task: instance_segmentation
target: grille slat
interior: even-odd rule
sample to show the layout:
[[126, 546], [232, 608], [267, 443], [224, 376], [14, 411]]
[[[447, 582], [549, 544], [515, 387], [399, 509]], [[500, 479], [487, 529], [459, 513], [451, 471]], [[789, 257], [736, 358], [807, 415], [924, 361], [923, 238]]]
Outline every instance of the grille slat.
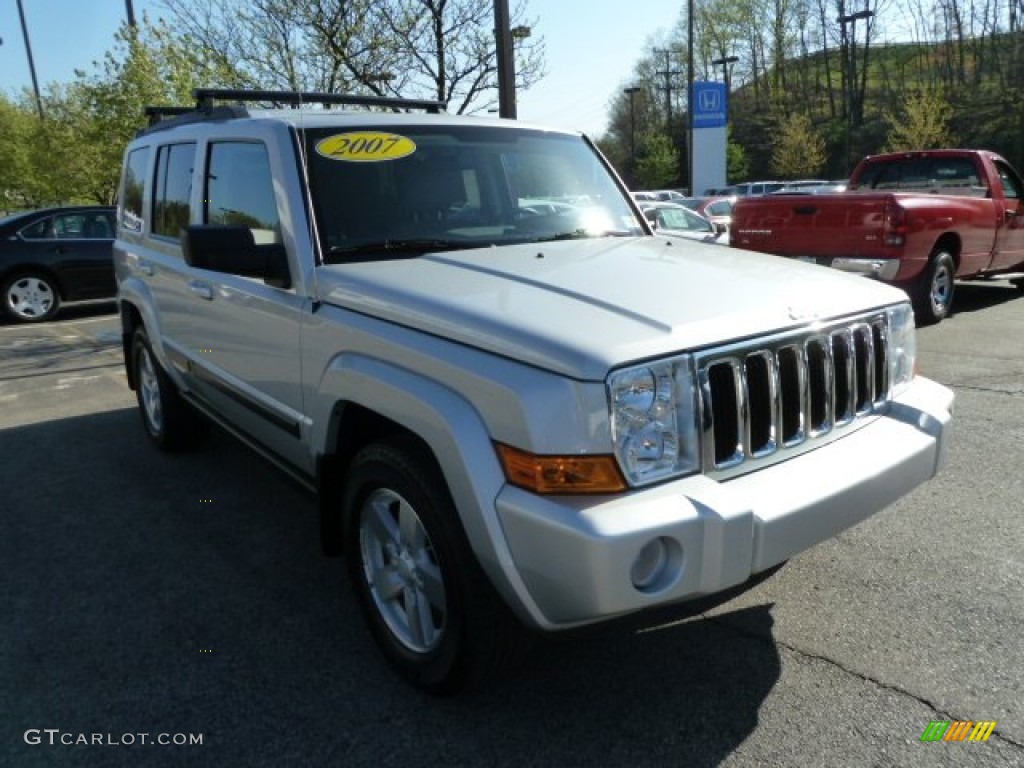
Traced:
[[888, 331], [885, 313], [701, 352], [696, 356], [700, 383], [705, 471], [730, 476], [758, 468], [834, 439], [872, 415], [883, 412], [890, 398], [888, 378]]

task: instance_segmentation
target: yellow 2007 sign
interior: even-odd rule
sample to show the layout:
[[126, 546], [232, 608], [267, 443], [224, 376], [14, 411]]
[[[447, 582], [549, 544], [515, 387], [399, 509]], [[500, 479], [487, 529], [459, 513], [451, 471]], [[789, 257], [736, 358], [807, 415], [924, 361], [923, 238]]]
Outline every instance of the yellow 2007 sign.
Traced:
[[322, 156], [336, 160], [352, 162], [377, 162], [398, 159], [411, 154], [417, 149], [415, 143], [409, 138], [389, 133], [365, 131], [359, 131], [333, 135], [323, 139], [316, 144], [316, 151]]

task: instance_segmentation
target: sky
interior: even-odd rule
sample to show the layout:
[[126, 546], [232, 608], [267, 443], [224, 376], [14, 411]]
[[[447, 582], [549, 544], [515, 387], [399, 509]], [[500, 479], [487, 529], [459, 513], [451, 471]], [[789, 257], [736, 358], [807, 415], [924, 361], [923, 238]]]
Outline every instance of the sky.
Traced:
[[[546, 76], [534, 87], [517, 95], [518, 119], [559, 128], [584, 131], [597, 138], [607, 129], [608, 105], [629, 81], [635, 65], [678, 22], [685, 0], [644, 0], [635, 11], [623, 0], [525, 0], [525, 18], [532, 26], [532, 35], [543, 37], [546, 47]], [[76, 68], [94, 74], [94, 66], [113, 45], [113, 35], [127, 13], [124, 0], [22, 0], [39, 87], [45, 91], [47, 83], [72, 81]], [[16, 0], [0, 0], [0, 90], [11, 97], [32, 84]], [[159, 17], [162, 6], [154, 0], [134, 0], [133, 7], [139, 19], [144, 11]], [[510, 0], [509, 6], [514, 9], [518, 0]]]

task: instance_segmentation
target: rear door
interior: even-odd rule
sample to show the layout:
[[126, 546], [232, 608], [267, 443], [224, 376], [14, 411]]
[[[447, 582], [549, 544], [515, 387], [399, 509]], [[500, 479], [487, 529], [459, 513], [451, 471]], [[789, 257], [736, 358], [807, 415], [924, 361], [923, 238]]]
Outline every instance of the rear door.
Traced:
[[[303, 416], [300, 341], [301, 318], [308, 301], [293, 288], [277, 288], [258, 279], [185, 266], [182, 303], [174, 332], [189, 356], [190, 373], [196, 390], [245, 434], [304, 472], [311, 472], [310, 459], [300, 440], [307, 423]], [[262, 141], [241, 138], [210, 142], [200, 149], [202, 187], [197, 224], [244, 225], [251, 229], [256, 245], [283, 244], [282, 225], [268, 146]]]
[[1024, 265], [1024, 186], [1019, 175], [1005, 162], [996, 159], [994, 163], [1002, 185], [1005, 201], [1005, 207], [1002, 218], [998, 223], [996, 249], [991, 266], [995, 269], [1006, 269], [1019, 265]]

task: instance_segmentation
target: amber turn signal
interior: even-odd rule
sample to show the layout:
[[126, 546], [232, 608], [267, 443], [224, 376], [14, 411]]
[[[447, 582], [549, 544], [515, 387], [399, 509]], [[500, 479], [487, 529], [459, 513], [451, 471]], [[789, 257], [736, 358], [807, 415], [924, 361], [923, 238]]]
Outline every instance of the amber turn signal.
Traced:
[[508, 482], [539, 494], [605, 494], [625, 491], [628, 487], [613, 456], [609, 455], [577, 456], [551, 455], [536, 455], [499, 443], [494, 443]]

